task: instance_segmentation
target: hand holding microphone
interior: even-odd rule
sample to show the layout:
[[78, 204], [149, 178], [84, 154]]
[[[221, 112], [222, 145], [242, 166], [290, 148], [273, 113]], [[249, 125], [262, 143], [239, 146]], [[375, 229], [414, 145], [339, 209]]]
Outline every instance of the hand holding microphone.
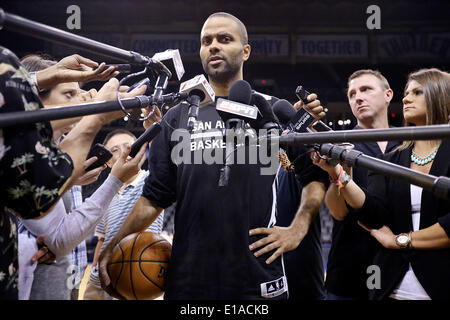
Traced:
[[298, 86], [296, 90], [296, 94], [299, 99], [299, 101], [293, 105], [298, 110], [303, 108], [310, 113], [318, 120], [324, 117], [326, 114], [323, 107], [321, 104], [320, 100], [316, 99], [318, 98], [317, 94], [313, 93], [312, 94], [305, 90], [302, 86]]

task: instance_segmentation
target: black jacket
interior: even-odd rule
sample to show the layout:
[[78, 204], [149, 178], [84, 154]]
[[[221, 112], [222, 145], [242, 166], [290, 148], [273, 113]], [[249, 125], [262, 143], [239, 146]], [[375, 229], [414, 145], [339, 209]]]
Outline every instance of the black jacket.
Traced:
[[[383, 248], [375, 257], [374, 264], [379, 266], [381, 271], [381, 289], [370, 290], [370, 299], [386, 299], [399, 283], [407, 272], [409, 263], [411, 263], [414, 273], [425, 290], [432, 299], [450, 300], [450, 249], [430, 250], [395, 250]], [[367, 190], [365, 190], [366, 200], [362, 208], [356, 211], [359, 220], [370, 228], [379, 228], [385, 225], [391, 228], [394, 234], [407, 233], [413, 229], [412, 225], [411, 208], [410, 185], [399, 180], [375, 173], [369, 173], [369, 181]], [[439, 223], [450, 237], [450, 202], [436, 197], [430, 192], [423, 190], [421, 201], [420, 230]], [[429, 174], [436, 176], [450, 176], [450, 141], [444, 140], [439, 149]], [[386, 154], [384, 158], [390, 162], [409, 167], [412, 147], [407, 149]]]

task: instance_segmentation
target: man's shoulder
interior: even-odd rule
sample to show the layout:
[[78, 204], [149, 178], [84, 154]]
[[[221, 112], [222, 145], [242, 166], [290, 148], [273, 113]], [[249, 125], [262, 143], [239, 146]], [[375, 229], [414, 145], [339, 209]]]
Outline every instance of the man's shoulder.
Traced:
[[179, 116], [179, 114], [184, 107], [185, 109], [188, 105], [187, 102], [181, 102], [174, 106], [169, 109], [164, 115], [164, 117], [169, 118], [174, 118]]

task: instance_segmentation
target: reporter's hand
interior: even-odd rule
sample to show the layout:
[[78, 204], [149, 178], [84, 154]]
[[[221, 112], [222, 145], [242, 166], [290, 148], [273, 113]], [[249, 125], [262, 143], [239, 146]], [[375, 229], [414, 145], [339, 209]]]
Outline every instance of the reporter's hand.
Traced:
[[42, 235], [39, 235], [36, 241], [38, 246], [38, 251], [35, 253], [31, 259], [31, 263], [35, 263], [36, 261], [39, 263], [51, 264], [52, 263], [56, 260], [56, 256], [52, 253], [44, 243], [45, 238], [45, 234], [40, 234]]
[[[117, 89], [119, 85], [119, 81], [115, 78], [113, 78], [106, 82], [103, 86], [98, 92], [93, 101], [101, 102], [99, 101], [112, 101], [117, 99]], [[103, 125], [120, 118], [125, 116], [122, 110], [112, 112], [99, 114], [95, 115]], [[121, 99], [128, 98], [144, 94], [146, 90], [146, 85], [145, 85], [128, 92], [123, 92], [124, 88], [121, 87], [119, 91], [119, 96]]]
[[134, 158], [130, 158], [128, 161], [131, 145], [121, 146], [121, 154], [118, 160], [114, 164], [111, 170], [111, 174], [117, 178], [124, 183], [137, 174], [140, 170], [146, 158], [145, 155], [146, 144], [144, 144]]
[[95, 89], [90, 89], [89, 91], [81, 92], [79, 96], [79, 97], [81, 101], [86, 103], [95, 101], [95, 98], [97, 94], [97, 90]]
[[395, 239], [396, 235], [393, 233], [389, 227], [385, 225], [379, 229], [372, 229], [367, 227], [359, 221], [358, 222], [358, 223], [361, 227], [367, 231], [384, 247], [388, 249], [400, 249], [400, 248], [397, 244]]
[[[98, 178], [101, 172], [106, 168], [106, 164], [104, 164], [104, 165], [94, 169], [86, 172], [76, 179], [74, 184], [82, 186], [90, 184], [96, 181]], [[84, 171], [85, 170], [99, 158], [95, 156], [86, 160], [83, 166]]]
[[[97, 62], [91, 60], [76, 54], [64, 58], [54, 65], [37, 73], [38, 88], [43, 89], [48, 88], [60, 83], [69, 82], [105, 81], [118, 75], [119, 71], [114, 71], [114, 67], [109, 67], [108, 69], [104, 70], [105, 63], [101, 63], [99, 66]], [[99, 67], [97, 69], [93, 70], [95, 66]]]
[[[162, 119], [162, 117], [161, 112], [157, 106], [154, 106], [154, 110], [155, 110], [152, 116], [148, 119], [143, 122], [143, 127], [147, 130], [153, 123], [158, 122]], [[152, 110], [151, 111], [151, 107], [147, 107], [142, 109], [141, 110], [144, 117], [148, 116]]]
[[323, 170], [327, 172], [331, 178], [335, 180], [339, 175], [341, 167], [340, 163], [339, 165], [334, 166], [328, 163], [325, 159], [329, 158], [326, 156], [321, 156], [316, 152], [312, 152], [311, 155], [311, 159], [313, 163], [314, 164], [318, 166]]
[[[80, 82], [101, 81], [105, 81], [110, 79], [118, 75], [120, 73], [114, 70], [113, 66], [106, 69], [103, 68], [107, 65], [103, 62], [98, 66], [98, 63], [89, 59], [83, 57], [77, 54], [75, 54], [64, 58], [59, 61], [55, 66], [58, 73], [58, 77], [61, 82], [71, 82], [76, 81]], [[92, 67], [99, 66], [94, 70]]]
[[303, 108], [314, 116], [316, 120], [319, 120], [323, 118], [326, 114], [322, 105], [321, 104], [320, 100], [316, 99], [319, 97], [314, 93], [311, 94], [307, 96], [307, 98], [308, 103], [305, 105], [300, 99], [297, 103], [293, 104], [297, 111], [298, 110], [302, 108], [303, 106]]

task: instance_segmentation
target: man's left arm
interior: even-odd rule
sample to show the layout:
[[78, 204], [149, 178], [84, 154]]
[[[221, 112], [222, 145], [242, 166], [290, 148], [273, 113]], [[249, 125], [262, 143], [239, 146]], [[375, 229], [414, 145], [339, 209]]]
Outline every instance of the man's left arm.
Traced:
[[323, 182], [313, 181], [305, 186], [302, 190], [301, 201], [299, 207], [293, 220], [289, 227], [281, 227], [275, 226], [271, 228], [257, 228], [250, 230], [250, 236], [261, 234], [266, 234], [267, 236], [253, 243], [249, 247], [250, 250], [254, 250], [263, 247], [254, 253], [256, 257], [260, 256], [271, 251], [276, 250], [266, 261], [267, 265], [271, 263], [285, 252], [293, 250], [299, 245], [308, 232], [310, 226], [317, 214], [321, 204], [324, 199], [326, 188]]

